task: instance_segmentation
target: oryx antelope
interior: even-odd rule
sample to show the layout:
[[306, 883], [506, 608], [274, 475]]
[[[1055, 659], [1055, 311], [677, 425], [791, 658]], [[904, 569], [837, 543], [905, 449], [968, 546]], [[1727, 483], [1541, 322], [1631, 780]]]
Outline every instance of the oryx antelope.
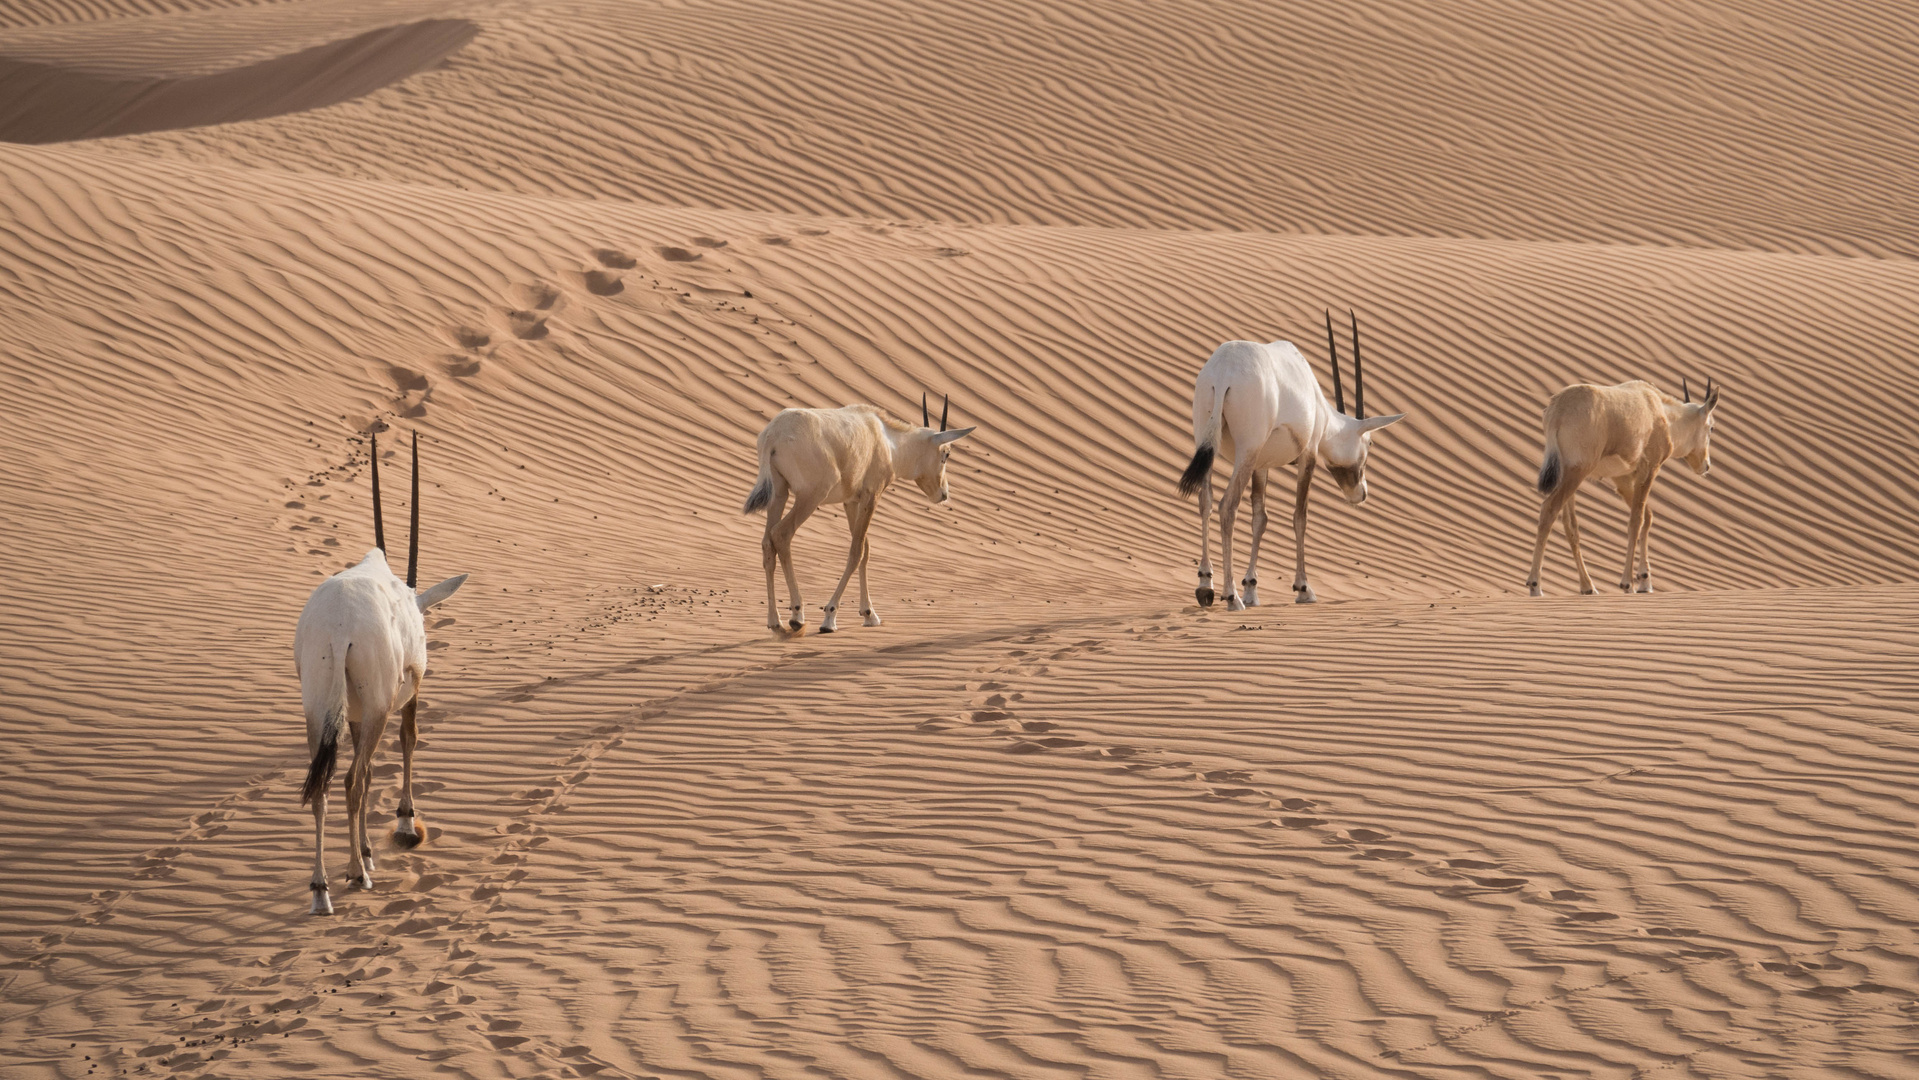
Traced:
[[418, 695], [427, 660], [423, 613], [453, 594], [469, 576], [462, 573], [415, 594], [419, 531], [419, 474], [416, 432], [413, 441], [413, 491], [407, 579], [403, 582], [392, 573], [386, 560], [379, 485], [377, 435], [372, 443], [375, 545], [358, 564], [326, 579], [315, 589], [300, 615], [294, 642], [296, 669], [300, 679], [310, 757], [301, 801], [312, 805], [315, 840], [311, 914], [332, 914], [324, 857], [323, 833], [328, 789], [336, 767], [337, 747], [343, 728], [351, 732], [354, 754], [346, 784], [350, 853], [348, 883], [351, 888], [372, 888], [373, 853], [367, 834], [366, 814], [373, 761], [391, 710], [401, 707], [402, 788], [393, 840], [402, 847], [416, 846], [422, 838], [412, 795], [412, 762], [416, 743]]
[[[1210, 606], [1215, 598], [1210, 553], [1209, 524], [1212, 464], [1221, 447], [1233, 458], [1233, 470], [1218, 510], [1228, 611], [1258, 604], [1258, 554], [1268, 520], [1265, 504], [1268, 468], [1298, 462], [1293, 523], [1296, 546], [1296, 573], [1293, 586], [1298, 604], [1317, 601], [1306, 577], [1305, 545], [1308, 499], [1315, 464], [1322, 460], [1350, 503], [1359, 506], [1367, 497], [1365, 466], [1373, 433], [1402, 419], [1403, 413], [1366, 419], [1363, 408], [1363, 382], [1356, 316], [1352, 314], [1355, 394], [1354, 413], [1346, 416], [1330, 312], [1326, 316], [1336, 401], [1328, 405], [1307, 360], [1291, 342], [1256, 343], [1236, 340], [1219, 346], [1198, 374], [1193, 405], [1195, 453], [1178, 485], [1182, 494], [1198, 493], [1201, 551], [1196, 598], [1201, 606]], [[1240, 497], [1250, 485], [1253, 518], [1243, 597], [1232, 587], [1234, 519]]]
[[[868, 531], [879, 495], [896, 479], [911, 480], [936, 504], [949, 500], [945, 468], [951, 444], [973, 432], [975, 427], [947, 430], [950, 397], [944, 405], [939, 430], [933, 430], [923, 396], [921, 427], [886, 418], [874, 405], [854, 404], [835, 409], [784, 409], [769, 422], [758, 438], [759, 477], [742, 510], [749, 514], [765, 509], [767, 517], [762, 547], [767, 589], [769, 629], [782, 629], [775, 589], [775, 562], [783, 564], [791, 605], [787, 627], [796, 632], [804, 626], [803, 604], [791, 556], [791, 542], [800, 525], [822, 505], [845, 503], [852, 543], [844, 572], [825, 610], [819, 633], [836, 630], [836, 609], [854, 571], [859, 571], [860, 611], [868, 627], [882, 624], [871, 604], [867, 585]], [[790, 513], [785, 510], [789, 491], [794, 499]]]
[[1701, 402], [1692, 403], [1684, 378], [1681, 401], [1638, 379], [1611, 387], [1577, 383], [1554, 394], [1544, 413], [1544, 457], [1537, 484], [1543, 500], [1528, 583], [1531, 596], [1541, 596], [1540, 571], [1555, 516], [1562, 518], [1583, 595], [1596, 592], [1581, 553], [1575, 506], [1577, 489], [1587, 478], [1610, 479], [1629, 507], [1625, 568], [1618, 586], [1623, 592], [1635, 591], [1634, 565], [1638, 561], [1637, 592], [1652, 592], [1648, 545], [1652, 516], [1649, 495], [1660, 468], [1672, 457], [1682, 457], [1698, 476], [1710, 472], [1709, 443], [1720, 392], [1709, 377]]

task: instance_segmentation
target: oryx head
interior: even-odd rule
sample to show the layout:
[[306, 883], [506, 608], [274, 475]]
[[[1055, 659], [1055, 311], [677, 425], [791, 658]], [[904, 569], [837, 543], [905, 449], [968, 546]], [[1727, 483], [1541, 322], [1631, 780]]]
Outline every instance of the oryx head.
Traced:
[[1709, 375], [1701, 402], [1692, 404], [1686, 379], [1682, 377], [1682, 402], [1675, 416], [1669, 420], [1674, 456], [1682, 457], [1697, 475], [1705, 476], [1711, 471], [1710, 450], [1710, 438], [1714, 422], [1713, 413], [1719, 401], [1720, 391]]
[[1329, 311], [1325, 315], [1333, 375], [1336, 411], [1321, 442], [1321, 452], [1327, 468], [1350, 504], [1361, 505], [1368, 496], [1365, 469], [1372, 433], [1404, 418], [1403, 413], [1371, 418], [1365, 418], [1363, 406], [1363, 376], [1356, 316], [1349, 308], [1353, 335], [1355, 396], [1354, 411], [1350, 417], [1346, 415], [1335, 339]]
[[944, 399], [940, 426], [936, 431], [931, 427], [926, 395], [922, 395], [922, 425], [908, 434], [901, 444], [895, 458], [895, 474], [913, 480], [934, 503], [946, 503], [949, 497], [945, 468], [951, 444], [975, 431], [976, 427], [948, 430], [950, 395]]
[[[412, 477], [408, 566], [405, 583], [409, 590], [416, 588], [419, 542], [420, 475], [417, 431], [412, 435]], [[373, 505], [376, 546], [384, 561], [385, 547], [379, 473], [379, 455], [376, 432], [371, 435]], [[413, 596], [417, 607], [421, 614], [448, 598], [462, 585], [469, 575], [463, 573], [447, 579]]]

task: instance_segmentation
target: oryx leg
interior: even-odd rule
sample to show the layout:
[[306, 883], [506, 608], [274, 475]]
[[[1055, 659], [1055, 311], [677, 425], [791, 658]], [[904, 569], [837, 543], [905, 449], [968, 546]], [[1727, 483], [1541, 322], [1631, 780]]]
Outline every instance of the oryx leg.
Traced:
[[323, 787], [312, 799], [315, 838], [313, 874], [310, 878], [310, 889], [313, 895], [310, 915], [331, 915], [333, 911], [325, 868], [324, 843], [324, 824], [326, 813], [327, 792]]
[[1258, 561], [1261, 544], [1268, 522], [1265, 500], [1267, 485], [1267, 472], [1262, 469], [1253, 473], [1251, 479], [1251, 538], [1248, 551], [1246, 573], [1242, 583], [1244, 587], [1243, 600], [1247, 607], [1258, 606], [1257, 588], [1258, 582]]
[[1539, 582], [1545, 550], [1554, 522], [1560, 515], [1562, 510], [1584, 480], [1584, 474], [1562, 473], [1559, 484], [1552, 491], [1543, 497], [1535, 540], [1535, 547], [1527, 582], [1530, 595], [1536, 597], [1544, 595]]
[[364, 722], [350, 722], [350, 730], [355, 746], [354, 760], [348, 772], [346, 797], [351, 846], [347, 886], [356, 889], [371, 889], [373, 885], [371, 874], [374, 868], [366, 821], [367, 810], [371, 794], [371, 778], [374, 756], [384, 732], [386, 714], [364, 718]]
[[1296, 495], [1293, 523], [1296, 551], [1296, 572], [1293, 590], [1296, 595], [1296, 603], [1308, 604], [1316, 602], [1316, 596], [1308, 582], [1306, 570], [1306, 538], [1309, 498], [1317, 459], [1304, 455], [1297, 464]]
[[1250, 475], [1254, 470], [1243, 468], [1236, 464], [1220, 502], [1219, 517], [1222, 545], [1221, 577], [1227, 588], [1225, 607], [1229, 611], [1241, 611], [1245, 606], [1238, 592], [1233, 576], [1232, 548], [1234, 536], [1235, 517], [1239, 501], [1247, 486]]
[[413, 799], [413, 758], [418, 739], [417, 714], [419, 702], [419, 691], [417, 680], [414, 694], [402, 708], [400, 738], [403, 758], [401, 797], [397, 812], [392, 840], [398, 847], [410, 849], [419, 845], [424, 838]]
[[1651, 584], [1649, 541], [1653, 512], [1649, 495], [1644, 504], [1644, 511], [1639, 541], [1640, 571], [1637, 580], [1636, 591], [1640, 593], [1650, 593], [1654, 591]]
[[[863, 625], [867, 627], [875, 627], [883, 624], [871, 602], [867, 580], [867, 572], [870, 561], [870, 532], [862, 537], [861, 552], [859, 567], [859, 584], [860, 610], [863, 617]], [[869, 525], [873, 509], [869, 509]]]
[[[864, 563], [867, 547], [867, 534], [876, 500], [870, 498], [850, 501], [845, 505], [851, 538], [847, 563], [841, 579], [825, 608], [825, 615], [818, 632], [822, 634], [835, 632], [837, 607], [852, 576]], [[871, 614], [862, 584], [862, 614]]]
[[1629, 507], [1626, 558], [1619, 585], [1622, 592], [1631, 593], [1634, 586], [1633, 573], [1637, 559], [1639, 542], [1645, 537], [1651, 485], [1657, 469], [1649, 469], [1641, 474], [1623, 478], [1617, 482], [1617, 488]]
[[1591, 580], [1584, 562], [1576, 510], [1577, 492], [1567, 498], [1562, 516], [1565, 530], [1579, 582], [1582, 595], [1596, 595], [1596, 589]]
[[766, 581], [768, 612], [768, 628], [778, 631], [781, 627], [775, 584], [775, 577], [779, 559], [778, 549], [774, 540], [776, 528], [781, 522], [789, 492], [788, 484], [777, 471], [773, 474], [771, 496], [766, 509], [766, 524], [763, 536], [762, 550]]
[[1198, 573], [1198, 584], [1195, 591], [1197, 603], [1202, 607], [1211, 607], [1216, 597], [1213, 582], [1213, 572], [1210, 560], [1210, 533], [1212, 502], [1212, 479], [1209, 474], [1197, 491], [1199, 516], [1201, 551]]
[[795, 495], [792, 512], [784, 516], [772, 533], [772, 538], [785, 574], [790, 599], [788, 627], [791, 631], [799, 631], [804, 625], [803, 602], [792, 559], [791, 544], [798, 529], [819, 506], [818, 496]]

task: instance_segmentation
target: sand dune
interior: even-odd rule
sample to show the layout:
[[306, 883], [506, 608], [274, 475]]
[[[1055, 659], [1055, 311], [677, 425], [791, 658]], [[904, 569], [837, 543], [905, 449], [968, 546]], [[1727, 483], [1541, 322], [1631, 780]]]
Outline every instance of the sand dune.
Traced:
[[[0, 596], [0, 1064], [9, 1077], [335, 1074], [521, 1076], [1904, 1076], [1915, 1048], [1912, 654], [1919, 519], [1905, 416], [1919, 400], [1919, 272], [1907, 252], [1907, 33], [1872, 9], [1348, 9], [1337, 15], [1191, 4], [875, 8], [863, 5], [176, 4], [109, 0], [12, 9], [0, 55], [115, 124], [142, 114], [48, 76], [203, 88], [224, 77], [298, 112], [239, 123], [144, 97], [167, 132], [0, 150], [0, 450], [8, 587]], [[432, 619], [419, 795], [431, 842], [381, 857], [376, 891], [337, 894], [337, 919], [305, 918], [309, 833], [291, 629], [310, 587], [368, 547], [367, 432], [421, 433], [424, 576], [475, 575]], [[1367, 507], [1315, 494], [1308, 556], [1321, 606], [1199, 611], [1190, 602], [1198, 523], [1172, 487], [1190, 452], [1191, 377], [1220, 340], [1293, 338], [1319, 359], [1322, 310], [1354, 307], [1366, 332], [1369, 405], [1411, 414], [1376, 444]], [[925, 391], [981, 430], [954, 455], [950, 506], [893, 492], [875, 524], [872, 584], [885, 627], [781, 641], [763, 631], [757, 519], [741, 517], [758, 427], [780, 407], [868, 400], [910, 416]], [[1522, 598], [1544, 398], [1569, 380], [1722, 381], [1712, 476], [1669, 470], [1656, 495], [1655, 596], [1575, 598], [1563, 540], [1548, 549], [1546, 601]], [[817, 610], [845, 556], [836, 510], [801, 533], [801, 582]], [[1596, 579], [1610, 581], [1624, 550], [1619, 500], [1595, 490], [1582, 503]], [[1283, 511], [1262, 563], [1270, 585], [1292, 559]], [[404, 521], [404, 462], [391, 459], [388, 514]]]

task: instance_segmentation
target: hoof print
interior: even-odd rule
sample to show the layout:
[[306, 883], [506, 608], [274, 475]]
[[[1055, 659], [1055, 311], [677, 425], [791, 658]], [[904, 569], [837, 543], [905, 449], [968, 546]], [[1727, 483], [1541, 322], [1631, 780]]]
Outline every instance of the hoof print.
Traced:
[[592, 252], [594, 258], [601, 266], [613, 269], [632, 269], [637, 265], [637, 261], [632, 257], [615, 249], [607, 248], [600, 248]]
[[607, 270], [591, 270], [583, 275], [585, 286], [590, 293], [600, 296], [617, 295], [625, 289], [621, 275]]
[[526, 310], [510, 310], [503, 313], [509, 328], [515, 337], [524, 340], [536, 340], [547, 336], [548, 332], [545, 316]]
[[452, 327], [448, 331], [454, 342], [462, 348], [472, 350], [477, 350], [487, 347], [491, 341], [491, 335], [484, 331], [473, 327], [463, 325]]

